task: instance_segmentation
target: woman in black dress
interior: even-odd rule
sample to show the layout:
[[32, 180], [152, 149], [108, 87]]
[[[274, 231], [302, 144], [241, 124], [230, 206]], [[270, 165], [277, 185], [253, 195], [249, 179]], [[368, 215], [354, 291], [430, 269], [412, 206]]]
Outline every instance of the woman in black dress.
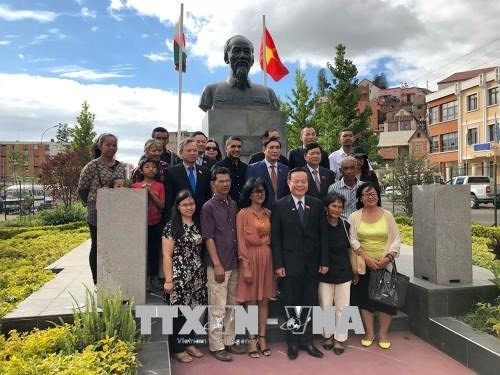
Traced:
[[[163, 266], [165, 277], [164, 287], [166, 303], [172, 305], [187, 305], [193, 308], [198, 305], [207, 305], [207, 291], [206, 287], [207, 281], [205, 269], [202, 262], [201, 251], [202, 238], [199, 226], [195, 221], [193, 217], [196, 207], [194, 196], [189, 190], [182, 190], [176, 196], [171, 219], [166, 225], [162, 242], [163, 256]], [[178, 333], [186, 321], [183, 315], [173, 319], [173, 334], [169, 336], [169, 345], [175, 359], [183, 363], [190, 363], [193, 357], [198, 358], [203, 356], [202, 352], [194, 345], [194, 333], [181, 337]]]
[[[329, 255], [328, 271], [325, 275], [320, 275], [319, 292], [319, 300], [321, 307], [330, 306], [335, 305], [335, 325], [337, 328], [343, 308], [349, 306], [351, 282], [353, 278], [353, 274], [348, 252], [349, 244], [348, 234], [349, 232], [349, 224], [340, 217], [345, 205], [345, 199], [343, 195], [331, 191], [324, 199], [324, 203], [327, 214], [327, 235]], [[338, 356], [344, 352], [344, 343], [348, 338], [346, 333], [336, 333], [330, 336], [324, 332], [324, 341], [323, 346], [327, 351], [332, 349]]]

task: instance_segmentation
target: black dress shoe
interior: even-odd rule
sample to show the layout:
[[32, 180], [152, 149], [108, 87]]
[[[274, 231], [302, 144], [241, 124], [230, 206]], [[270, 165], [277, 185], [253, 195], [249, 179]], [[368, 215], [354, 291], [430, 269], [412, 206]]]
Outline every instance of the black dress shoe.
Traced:
[[310, 355], [314, 357], [320, 358], [323, 357], [323, 352], [322, 352], [316, 348], [313, 344], [308, 344], [310, 345], [301, 346], [301, 350], [302, 349], [305, 351]]
[[298, 356], [298, 347], [295, 345], [288, 345], [287, 355], [290, 360], [293, 360], [297, 358]]

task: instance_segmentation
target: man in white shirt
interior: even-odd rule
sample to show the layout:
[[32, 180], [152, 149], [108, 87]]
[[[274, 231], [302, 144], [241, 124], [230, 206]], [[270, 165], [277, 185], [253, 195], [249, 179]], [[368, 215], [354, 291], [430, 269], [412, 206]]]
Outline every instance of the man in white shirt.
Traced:
[[356, 211], [356, 206], [357, 200], [356, 193], [358, 188], [363, 182], [356, 178], [356, 170], [357, 162], [355, 158], [351, 156], [346, 156], [341, 163], [341, 168], [343, 175], [342, 180], [336, 182], [329, 187], [328, 192], [329, 193], [333, 191], [344, 196], [346, 200], [343, 211], [341, 215], [341, 219], [347, 220], [352, 212]]
[[341, 161], [346, 157], [350, 155], [352, 151], [352, 147], [354, 140], [354, 134], [351, 128], [346, 128], [341, 131], [340, 136], [340, 141], [341, 147], [337, 150], [330, 154], [329, 158], [330, 168], [335, 174], [336, 181], [339, 181], [342, 176], [341, 165]]

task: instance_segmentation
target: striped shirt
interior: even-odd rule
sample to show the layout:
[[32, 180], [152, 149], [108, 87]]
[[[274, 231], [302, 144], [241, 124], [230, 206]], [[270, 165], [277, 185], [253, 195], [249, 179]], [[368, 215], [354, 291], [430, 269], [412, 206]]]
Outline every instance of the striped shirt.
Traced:
[[357, 179], [356, 184], [352, 188], [345, 184], [343, 179], [329, 186], [328, 193], [335, 192], [344, 196], [346, 200], [345, 206], [343, 211], [340, 217], [345, 220], [349, 217], [352, 212], [356, 211], [356, 205], [357, 201], [356, 194], [358, 187], [364, 183], [364, 182]]

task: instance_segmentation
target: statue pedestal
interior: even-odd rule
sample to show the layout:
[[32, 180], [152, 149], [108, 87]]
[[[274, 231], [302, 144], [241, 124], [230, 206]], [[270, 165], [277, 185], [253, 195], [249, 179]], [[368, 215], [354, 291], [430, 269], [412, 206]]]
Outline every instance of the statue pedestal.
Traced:
[[202, 130], [209, 138], [217, 141], [222, 151], [226, 141], [229, 136], [239, 136], [243, 141], [243, 146], [241, 160], [247, 162], [251, 154], [262, 151], [262, 143], [260, 137], [267, 129], [274, 128], [278, 130], [282, 136], [280, 140], [282, 144], [282, 154], [286, 154], [287, 146], [284, 128], [286, 121], [286, 114], [280, 111], [276, 111], [257, 109], [217, 109], [208, 110], [203, 119], [202, 124]]
[[472, 272], [471, 217], [469, 202], [470, 193], [469, 186], [463, 185], [433, 185], [413, 186], [414, 275], [435, 284], [472, 283]]

